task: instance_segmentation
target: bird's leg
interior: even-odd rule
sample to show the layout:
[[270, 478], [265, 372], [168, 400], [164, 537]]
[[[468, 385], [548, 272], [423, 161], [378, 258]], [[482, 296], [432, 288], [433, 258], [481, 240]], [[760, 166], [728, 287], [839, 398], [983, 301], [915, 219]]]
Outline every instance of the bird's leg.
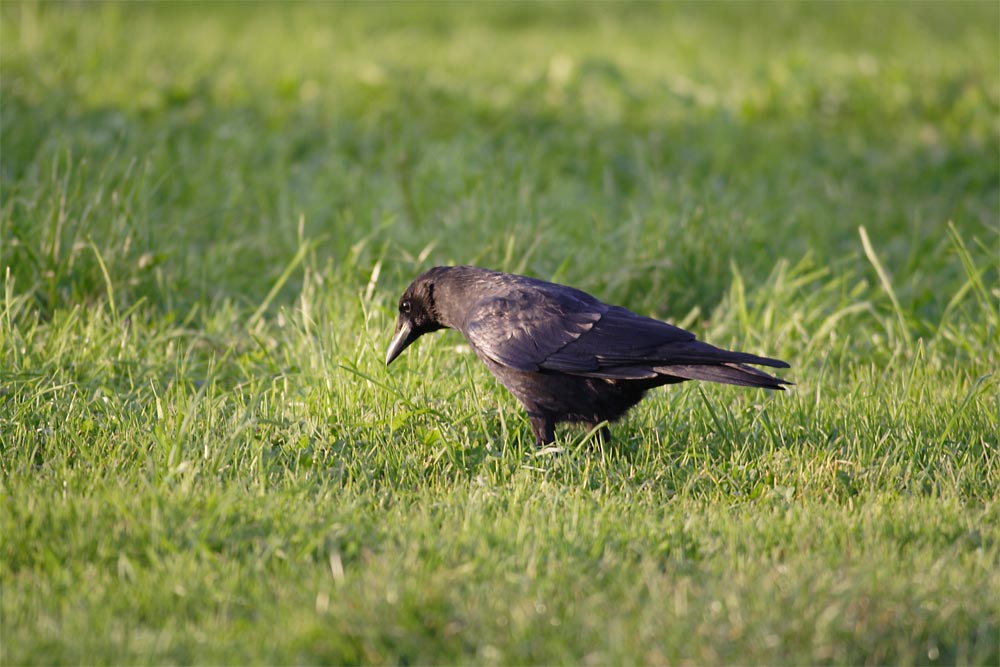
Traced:
[[600, 443], [606, 443], [610, 442], [611, 434], [609, 426], [606, 422], [599, 429], [598, 426], [603, 422], [596, 421], [586, 423], [587, 428], [591, 431], [597, 429], [595, 435], [595, 440]]
[[551, 444], [555, 440], [554, 431], [555, 421], [549, 416], [542, 413], [529, 413], [529, 421], [536, 440], [536, 446], [541, 447]]

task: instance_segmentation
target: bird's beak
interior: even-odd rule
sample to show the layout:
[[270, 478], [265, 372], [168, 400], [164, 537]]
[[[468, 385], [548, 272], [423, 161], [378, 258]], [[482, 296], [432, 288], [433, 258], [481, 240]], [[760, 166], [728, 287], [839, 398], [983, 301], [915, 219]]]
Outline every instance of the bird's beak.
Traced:
[[393, 338], [388, 348], [385, 362], [387, 366], [414, 340], [411, 336], [413, 329], [412, 323], [404, 320], [400, 322]]

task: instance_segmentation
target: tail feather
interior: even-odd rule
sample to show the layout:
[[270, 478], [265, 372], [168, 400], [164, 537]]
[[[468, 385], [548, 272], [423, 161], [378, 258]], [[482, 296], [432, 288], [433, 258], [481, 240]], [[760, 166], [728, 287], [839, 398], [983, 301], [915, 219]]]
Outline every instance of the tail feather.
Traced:
[[[663, 357], [664, 361], [675, 361], [679, 365], [684, 365], [753, 364], [779, 368], [788, 368], [789, 364], [782, 360], [756, 355], [751, 353], [727, 350], [699, 341], [690, 341], [681, 348], [672, 348]], [[663, 365], [673, 367], [672, 362]]]
[[740, 364], [755, 364], [778, 368], [788, 368], [791, 366], [786, 362], [778, 359], [770, 358], [744, 352], [737, 352], [733, 353], [736, 358], [726, 360]]
[[743, 386], [760, 387], [779, 390], [783, 390], [785, 385], [793, 384], [752, 367], [739, 363], [724, 363], [722, 364], [686, 364], [657, 366], [653, 370], [660, 374], [689, 380], [699, 380]]

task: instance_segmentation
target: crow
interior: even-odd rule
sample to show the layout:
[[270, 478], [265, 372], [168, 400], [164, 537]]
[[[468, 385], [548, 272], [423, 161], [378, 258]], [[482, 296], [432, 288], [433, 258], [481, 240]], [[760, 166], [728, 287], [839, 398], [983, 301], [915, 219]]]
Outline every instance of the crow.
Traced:
[[755, 369], [747, 363], [787, 369], [787, 362], [742, 352], [728, 351], [696, 340], [694, 333], [601, 301], [578, 289], [537, 279], [469, 266], [439, 266], [422, 273], [406, 288], [398, 303], [398, 321], [385, 358], [387, 367], [407, 347], [424, 334], [444, 328], [458, 329], [489, 370], [524, 405], [538, 446], [553, 443], [557, 422], [578, 422], [600, 430], [605, 439], [610, 434], [604, 422], [614, 422], [642, 399], [649, 389], [692, 379], [780, 390], [791, 383]]

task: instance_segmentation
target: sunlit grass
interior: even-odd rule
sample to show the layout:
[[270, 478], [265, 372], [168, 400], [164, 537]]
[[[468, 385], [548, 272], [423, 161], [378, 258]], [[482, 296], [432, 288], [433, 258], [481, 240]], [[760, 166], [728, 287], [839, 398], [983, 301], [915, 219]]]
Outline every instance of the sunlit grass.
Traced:
[[[1000, 536], [997, 362], [998, 314], [997, 9], [990, 5], [262, 5], [56, 5], [10, 2], [0, 5], [0, 269], [4, 278], [0, 311], [0, 657], [5, 664], [161, 663], [805, 663], [996, 664], [1000, 658]], [[777, 395], [695, 384], [657, 390], [600, 443], [567, 426], [553, 450], [535, 451], [524, 414], [452, 331], [425, 337], [387, 371], [382, 362], [399, 292], [423, 267], [462, 261], [568, 282], [640, 312], [681, 323], [711, 342], [787, 359], [795, 388]]]

